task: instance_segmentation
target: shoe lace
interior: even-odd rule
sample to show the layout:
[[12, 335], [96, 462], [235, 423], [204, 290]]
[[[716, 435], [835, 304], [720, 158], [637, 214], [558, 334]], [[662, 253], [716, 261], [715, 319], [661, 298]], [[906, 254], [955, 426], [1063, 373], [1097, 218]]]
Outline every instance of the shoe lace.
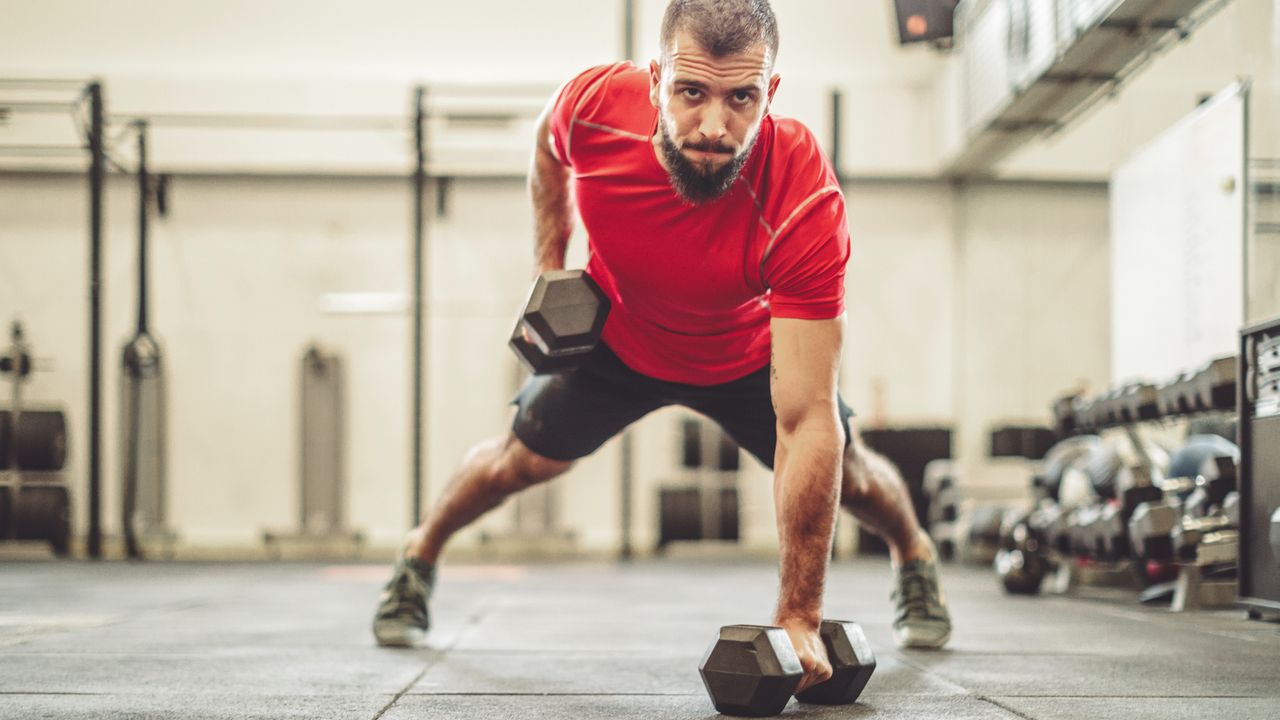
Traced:
[[903, 616], [928, 616], [928, 584], [924, 576], [918, 573], [910, 572], [902, 575], [899, 585], [898, 596]]
[[410, 614], [416, 617], [422, 613], [427, 590], [423, 583], [413, 576], [411, 572], [406, 570], [399, 573], [392, 583], [390, 601], [394, 602], [394, 615]]

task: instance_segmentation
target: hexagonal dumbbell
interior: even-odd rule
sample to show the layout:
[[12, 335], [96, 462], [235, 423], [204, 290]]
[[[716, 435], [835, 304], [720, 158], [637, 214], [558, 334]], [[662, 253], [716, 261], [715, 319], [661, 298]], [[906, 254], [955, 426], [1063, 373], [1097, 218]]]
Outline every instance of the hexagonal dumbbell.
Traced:
[[[755, 717], [773, 716], [782, 712], [799, 683], [803, 672], [789, 637], [782, 628], [769, 626], [735, 625], [723, 627], [704, 657], [699, 670], [715, 709], [724, 714]], [[876, 668], [874, 655], [860, 626], [848, 621], [823, 620], [820, 631], [834, 673], [830, 679], [801, 693], [797, 698], [801, 702], [819, 704], [848, 704], [856, 701]]]
[[582, 270], [545, 272], [536, 280], [509, 341], [510, 346], [527, 369], [534, 374], [549, 374], [568, 371], [578, 366], [584, 356], [592, 351], [597, 345], [610, 308], [609, 300], [597, 284]]
[[1000, 548], [994, 560], [994, 566], [1005, 592], [1012, 594], [1038, 594], [1043, 579], [1049, 570], [1049, 563], [1046, 556], [1047, 548], [1043, 532], [1039, 528], [1050, 519], [1039, 509], [1028, 516], [1022, 513], [1011, 514], [1002, 528]]
[[1170, 502], [1159, 501], [1140, 503], [1129, 520], [1129, 534], [1133, 553], [1138, 559], [1164, 561], [1173, 558], [1173, 547], [1171, 534], [1178, 523], [1180, 515], [1180, 506]]
[[748, 625], [733, 625], [720, 628], [718, 637], [705, 654], [699, 669], [704, 684], [716, 710], [724, 714], [757, 717], [777, 715], [785, 708], [801, 679], [803, 672], [799, 659], [785, 630], [779, 627]]

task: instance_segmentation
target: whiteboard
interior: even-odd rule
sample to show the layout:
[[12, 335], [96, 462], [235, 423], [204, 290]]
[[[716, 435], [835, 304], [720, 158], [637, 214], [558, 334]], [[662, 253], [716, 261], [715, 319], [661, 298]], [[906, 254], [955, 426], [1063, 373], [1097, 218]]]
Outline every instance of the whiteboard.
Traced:
[[1243, 261], [1245, 229], [1247, 83], [1234, 83], [1133, 154], [1112, 176], [1110, 184], [1112, 382], [1147, 379], [1161, 381], [1217, 356], [1235, 354], [1243, 318]]

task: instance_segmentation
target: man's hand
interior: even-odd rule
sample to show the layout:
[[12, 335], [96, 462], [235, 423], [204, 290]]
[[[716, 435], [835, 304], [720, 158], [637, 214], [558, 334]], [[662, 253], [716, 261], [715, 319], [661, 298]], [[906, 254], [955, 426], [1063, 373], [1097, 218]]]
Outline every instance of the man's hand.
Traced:
[[819, 632], [819, 626], [806, 621], [783, 620], [778, 623], [787, 633], [799, 658], [804, 674], [795, 692], [797, 695], [807, 689], [828, 680], [832, 675], [832, 667]]

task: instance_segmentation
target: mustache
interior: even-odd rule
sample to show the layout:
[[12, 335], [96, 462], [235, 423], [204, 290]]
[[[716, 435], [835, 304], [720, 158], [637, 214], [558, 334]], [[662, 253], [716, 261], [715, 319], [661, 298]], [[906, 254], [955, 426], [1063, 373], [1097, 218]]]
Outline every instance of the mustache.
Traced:
[[725, 154], [732, 154], [736, 152], [737, 148], [733, 146], [721, 143], [707, 141], [705, 142], [687, 142], [682, 144], [680, 149], [684, 149]]

